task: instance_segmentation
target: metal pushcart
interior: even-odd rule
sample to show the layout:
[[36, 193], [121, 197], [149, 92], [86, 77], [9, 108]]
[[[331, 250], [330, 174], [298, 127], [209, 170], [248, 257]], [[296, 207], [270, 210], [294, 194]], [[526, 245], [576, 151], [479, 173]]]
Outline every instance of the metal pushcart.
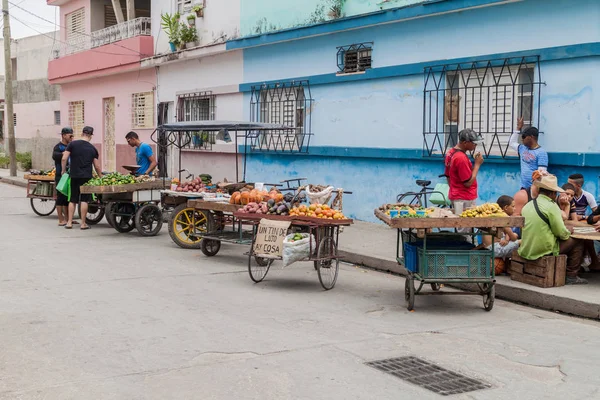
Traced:
[[[415, 295], [479, 295], [483, 297], [484, 310], [489, 311], [493, 308], [495, 296], [494, 250], [478, 249], [472, 244], [476, 235], [496, 235], [499, 228], [510, 227], [523, 227], [524, 217], [497, 217], [463, 218], [454, 215], [450, 212], [437, 209], [432, 216], [423, 218], [391, 218], [381, 208], [374, 211], [377, 217], [391, 227], [397, 229], [396, 259], [407, 271], [405, 286], [405, 298], [408, 310], [414, 309]], [[443, 284], [475, 284], [478, 290], [445, 292], [440, 290]], [[432, 291], [421, 291], [425, 285], [430, 285]], [[472, 228], [467, 231], [460, 231], [459, 228]], [[464, 237], [471, 237], [471, 243]]]
[[27, 181], [27, 196], [30, 200], [30, 205], [35, 214], [42, 216], [48, 216], [52, 214], [56, 208], [56, 198], [55, 177], [47, 175], [32, 175], [31, 174], [23, 176]]
[[326, 290], [333, 289], [338, 278], [340, 258], [338, 248], [340, 228], [354, 224], [352, 219], [340, 220], [333, 220], [305, 217], [287, 217], [251, 214], [238, 212], [234, 214], [240, 221], [252, 223], [253, 227], [251, 233], [252, 237], [250, 249], [248, 253], [248, 271], [251, 279], [256, 283], [261, 282], [266, 276], [273, 262], [281, 259], [281, 257], [267, 258], [260, 258], [254, 252], [254, 245], [259, 224], [261, 219], [286, 220], [290, 221], [290, 231], [298, 231], [308, 233], [315, 238], [315, 248], [309, 239], [310, 245], [309, 256], [303, 261], [312, 261], [317, 272], [320, 284]]

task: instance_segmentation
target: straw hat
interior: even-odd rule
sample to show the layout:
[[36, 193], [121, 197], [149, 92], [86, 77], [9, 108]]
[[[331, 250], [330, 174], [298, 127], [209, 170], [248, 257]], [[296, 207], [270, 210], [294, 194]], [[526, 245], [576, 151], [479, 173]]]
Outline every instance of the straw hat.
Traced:
[[534, 181], [533, 183], [536, 187], [562, 193], [564, 190], [560, 187], [559, 187], [557, 183], [557, 179], [555, 175], [545, 175], [547, 176], [543, 176], [538, 180]]

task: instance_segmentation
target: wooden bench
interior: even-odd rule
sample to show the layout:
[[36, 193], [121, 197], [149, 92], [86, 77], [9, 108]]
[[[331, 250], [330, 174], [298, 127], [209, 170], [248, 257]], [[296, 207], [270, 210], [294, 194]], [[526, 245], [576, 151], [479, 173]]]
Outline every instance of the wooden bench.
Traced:
[[517, 281], [544, 288], [553, 287], [564, 286], [566, 278], [566, 267], [567, 255], [551, 256], [545, 256], [533, 261], [524, 259], [515, 251], [512, 256], [509, 269], [511, 279]]

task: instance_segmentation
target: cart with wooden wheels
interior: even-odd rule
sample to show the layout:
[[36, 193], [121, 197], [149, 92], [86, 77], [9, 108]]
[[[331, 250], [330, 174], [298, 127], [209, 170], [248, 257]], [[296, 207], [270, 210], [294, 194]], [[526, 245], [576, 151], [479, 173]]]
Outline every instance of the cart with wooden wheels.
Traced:
[[30, 200], [30, 205], [35, 214], [39, 216], [48, 216], [52, 214], [56, 208], [56, 198], [55, 177], [46, 175], [32, 175], [31, 174], [23, 176], [27, 181], [27, 196]]
[[208, 221], [207, 214], [188, 205], [188, 200], [199, 199], [203, 197], [198, 194], [176, 192], [169, 190], [164, 190], [162, 203], [164, 208], [170, 208], [170, 215], [168, 221], [168, 231], [171, 238], [175, 244], [184, 249], [201, 249], [202, 243], [202, 238], [197, 234], [205, 232]]
[[339, 271], [340, 256], [338, 250], [340, 227], [352, 225], [354, 221], [350, 219], [340, 220], [334, 220], [306, 217], [286, 217], [235, 212], [234, 216], [243, 222], [253, 224], [251, 246], [248, 255], [248, 271], [251, 279], [256, 283], [261, 282], [266, 276], [274, 260], [281, 260], [281, 257], [259, 257], [255, 252], [255, 244], [259, 225], [261, 220], [290, 220], [289, 232], [300, 231], [305, 232], [314, 238], [314, 245], [310, 239], [310, 248], [308, 257], [302, 261], [311, 261], [317, 271], [320, 284], [326, 290], [332, 289], [336, 283]]
[[[397, 229], [396, 259], [407, 271], [405, 286], [405, 298], [408, 310], [414, 310], [415, 295], [482, 295], [484, 310], [489, 311], [493, 308], [495, 296], [494, 250], [478, 249], [472, 244], [476, 235], [496, 235], [499, 229], [506, 227], [523, 227], [524, 217], [497, 217], [461, 218], [446, 210], [436, 209], [430, 217], [416, 218], [391, 218], [381, 208], [375, 210], [375, 216], [391, 227]], [[473, 291], [440, 291], [441, 287], [446, 284], [455, 285], [472, 284], [478, 288]], [[429, 285], [432, 291], [423, 291], [424, 285]], [[471, 242], [464, 239], [471, 236]]]

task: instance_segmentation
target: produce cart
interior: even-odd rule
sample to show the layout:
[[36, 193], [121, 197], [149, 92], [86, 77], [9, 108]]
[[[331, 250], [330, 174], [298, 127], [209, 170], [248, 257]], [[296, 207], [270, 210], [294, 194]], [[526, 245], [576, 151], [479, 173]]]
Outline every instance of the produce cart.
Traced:
[[52, 175], [39, 175], [30, 174], [23, 176], [27, 181], [27, 196], [30, 200], [30, 204], [33, 211], [40, 216], [48, 216], [52, 214], [56, 207], [56, 200], [55, 177]]
[[[523, 227], [524, 217], [482, 217], [472, 218], [460, 217], [445, 209], [436, 208], [428, 215], [421, 217], [398, 217], [392, 218], [386, 212], [391, 206], [387, 205], [375, 210], [375, 216], [391, 227], [397, 229], [396, 257], [399, 264], [404, 266], [408, 273], [405, 284], [405, 296], [408, 310], [414, 309], [415, 295], [464, 295], [473, 294], [482, 296], [485, 310], [490, 311], [493, 307], [495, 297], [494, 250], [474, 248], [475, 237], [479, 235], [496, 235], [499, 228], [510, 227]], [[439, 290], [443, 284], [476, 284], [479, 289], [475, 292], [443, 292]], [[421, 291], [426, 283], [431, 286], [432, 291]], [[471, 242], [464, 239], [471, 236]]]
[[137, 229], [141, 236], [156, 236], [162, 227], [161, 190], [165, 188], [164, 180], [155, 180], [146, 182], [99, 186], [81, 186], [81, 194], [93, 194], [96, 198], [95, 202], [90, 203], [86, 221], [91, 224], [100, 222], [105, 213], [108, 224], [121, 233], [125, 233]]
[[[212, 144], [218, 140], [231, 143], [235, 148], [235, 160], [242, 159], [242, 172], [238, 161], [235, 165], [236, 174], [235, 181], [226, 187], [229, 195], [238, 188], [247, 185], [245, 181], [247, 156], [250, 152], [259, 151], [307, 153], [311, 133], [299, 134], [295, 128], [279, 124], [239, 121], [205, 121], [179, 122], [164, 124], [158, 127], [151, 137], [152, 141], [156, 143], [160, 154], [159, 162], [166, 170], [166, 160], [169, 148], [178, 150], [175, 155], [178, 159], [178, 181], [182, 183], [182, 149], [193, 147], [199, 150], [211, 150]], [[204, 195], [192, 194], [190, 199], [186, 198], [189, 194], [164, 191], [163, 205], [173, 204], [174, 208], [169, 219], [169, 232], [172, 239], [179, 247], [191, 249], [200, 249], [208, 256], [216, 254], [220, 248], [220, 240], [201, 240], [205, 232], [219, 231], [220, 236], [230, 237], [235, 236], [232, 241], [251, 244], [251, 234], [244, 232], [240, 224], [232, 215], [239, 207], [235, 205], [230, 205], [227, 200], [208, 198]], [[197, 145], [198, 140], [202, 141], [202, 146]], [[238, 150], [243, 147], [243, 154]], [[225, 229], [226, 224], [230, 229]]]
[[312, 261], [317, 272], [320, 284], [327, 291], [334, 287], [338, 277], [340, 257], [338, 251], [340, 227], [352, 225], [354, 220], [348, 219], [336, 220], [306, 217], [249, 214], [237, 211], [234, 216], [242, 222], [250, 222], [254, 226], [251, 232], [251, 246], [248, 255], [248, 271], [251, 279], [256, 283], [261, 282], [266, 276], [273, 262], [283, 258], [279, 256], [271, 257], [260, 257], [255, 248], [258, 229], [262, 220], [290, 221], [289, 232], [304, 232], [308, 233], [309, 250], [306, 257], [300, 261]]

